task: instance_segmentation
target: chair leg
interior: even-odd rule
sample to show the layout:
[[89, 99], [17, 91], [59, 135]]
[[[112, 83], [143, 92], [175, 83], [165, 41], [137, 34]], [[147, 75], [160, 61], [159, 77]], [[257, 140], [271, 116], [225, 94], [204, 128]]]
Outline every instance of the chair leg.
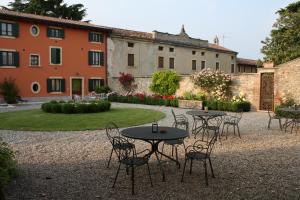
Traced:
[[236, 129], [235, 125], [233, 126], [234, 130], [234, 135], [236, 135]]
[[153, 188], [153, 185], [151, 175], [149, 164], [147, 163], [148, 172], [151, 185]]
[[269, 128], [270, 130], [271, 118], [269, 118], [268, 126], [268, 130]]
[[132, 178], [131, 176], [132, 184], [132, 196], [134, 193], [134, 166], [131, 166], [132, 172]]
[[[163, 154], [164, 146], [165, 145], [163, 141], [162, 152]], [[162, 159], [162, 155], [161, 153], [160, 160]]]
[[117, 170], [117, 173], [113, 184], [112, 188], [114, 188], [116, 181], [118, 177], [119, 172], [121, 164], [120, 162]]
[[240, 132], [238, 124], [236, 125], [239, 137], [240, 139], [241, 137]]
[[190, 174], [192, 174], [192, 171], [193, 159], [190, 159]]
[[283, 128], [282, 127], [281, 119], [279, 117], [279, 122], [280, 130], [282, 131]]
[[207, 164], [205, 160], [204, 162], [205, 176], [206, 186], [208, 186], [208, 182], [207, 169]]
[[228, 137], [228, 130], [229, 126], [227, 124], [226, 130], [227, 128], [226, 133], [226, 140]]
[[223, 124], [222, 129], [221, 135], [223, 135], [225, 124]]
[[172, 145], [172, 158], [174, 155], [174, 145]]
[[187, 161], [187, 158], [185, 158], [185, 163], [184, 164], [183, 171], [182, 175], [181, 182], [183, 182], [184, 175], [185, 173], [185, 169]]
[[[179, 148], [175, 147], [175, 151], [176, 161], [179, 162], [178, 159], [179, 161], [178, 156], [178, 149]], [[180, 164], [176, 163], [178, 164], [178, 169], [180, 169]]]
[[211, 170], [212, 176], [214, 179], [215, 177], [212, 165], [210, 157], [209, 158], [208, 157], [210, 166]]
[[108, 169], [109, 167], [112, 156], [113, 152], [113, 148], [112, 148], [108, 162], [107, 167]]

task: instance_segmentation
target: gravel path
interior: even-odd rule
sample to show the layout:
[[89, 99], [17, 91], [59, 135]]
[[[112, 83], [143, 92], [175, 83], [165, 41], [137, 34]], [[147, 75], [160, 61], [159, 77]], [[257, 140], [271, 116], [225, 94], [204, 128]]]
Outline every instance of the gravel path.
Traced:
[[[213, 154], [213, 163], [216, 179], [209, 177], [209, 186], [205, 187], [204, 172], [202, 164], [194, 163], [193, 174], [186, 173], [184, 183], [179, 182], [183, 169], [178, 170], [174, 163], [164, 162], [164, 167], [166, 171], [166, 182], [161, 182], [161, 174], [153, 157], [150, 163], [154, 187], [151, 187], [147, 176], [147, 171], [145, 167], [137, 168], [136, 173], [136, 195], [131, 196], [130, 177], [126, 175], [125, 170], [121, 171], [115, 189], [111, 188], [117, 167], [117, 161], [115, 156], [110, 169], [105, 168], [111, 147], [103, 130], [95, 131], [63, 132], [38, 132], [0, 131], [0, 137], [11, 144], [14, 150], [18, 151], [17, 158], [20, 170], [20, 175], [6, 190], [8, 199], [118, 199], [291, 199], [300, 200], [300, 131], [298, 135], [281, 132], [277, 123], [273, 122], [271, 130], [266, 130], [267, 120], [267, 113], [259, 112], [244, 113], [241, 123], [241, 131], [242, 139], [232, 135], [226, 140], [222, 140], [222, 145], [217, 142]], [[173, 121], [171, 115], [170, 108], [140, 105], [120, 104], [114, 103], [113, 107], [139, 107], [160, 110], [166, 113], [167, 117], [160, 121], [159, 125], [171, 125]], [[136, 141], [138, 150], [150, 148], [140, 141]], [[183, 163], [184, 151], [180, 148], [180, 158]], [[175, 113], [186, 113], [184, 109], [175, 109]], [[192, 143], [195, 139], [189, 138], [186, 143]], [[167, 148], [165, 152], [170, 152]]]

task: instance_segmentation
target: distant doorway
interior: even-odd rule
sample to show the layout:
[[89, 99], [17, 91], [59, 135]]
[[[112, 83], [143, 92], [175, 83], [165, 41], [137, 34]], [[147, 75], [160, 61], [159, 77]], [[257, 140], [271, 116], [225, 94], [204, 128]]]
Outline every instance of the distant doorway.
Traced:
[[71, 78], [71, 95], [73, 99], [75, 94], [76, 95], [77, 95], [81, 97], [83, 96], [83, 85], [82, 85], [83, 83], [82, 78]]
[[261, 79], [260, 96], [260, 110], [266, 110], [271, 109], [269, 110], [274, 110], [274, 73], [262, 73], [261, 75]]

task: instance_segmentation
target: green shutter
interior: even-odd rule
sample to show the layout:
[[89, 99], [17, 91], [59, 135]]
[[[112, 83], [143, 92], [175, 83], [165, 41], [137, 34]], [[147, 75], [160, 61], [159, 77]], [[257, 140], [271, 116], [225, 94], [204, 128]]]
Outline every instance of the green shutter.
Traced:
[[48, 26], [47, 29], [47, 37], [51, 37], [51, 30]]
[[[2, 52], [0, 52], [0, 66], [3, 66], [3, 61]], [[1, 31], [0, 30], [0, 32], [1, 32]]]
[[12, 32], [14, 37], [18, 37], [19, 35], [19, 25], [17, 24], [12, 24]]
[[2, 35], [2, 23], [0, 21], [0, 35]]
[[103, 66], [104, 66], [104, 52], [100, 52], [100, 65]]
[[60, 31], [59, 29], [59, 36], [60, 38], [64, 38], [65, 37], [64, 30], [65, 29], [61, 29]]
[[93, 53], [94, 52], [90, 51], [88, 53], [88, 63], [89, 65], [93, 65]]
[[88, 82], [88, 91], [91, 92], [94, 90], [93, 85], [93, 79], [89, 79]]
[[104, 42], [104, 38], [103, 34], [100, 34], [100, 42], [103, 43]]
[[88, 35], [89, 42], [93, 41], [93, 33], [89, 32], [89, 37]]
[[61, 79], [61, 92], [65, 92], [65, 79]]
[[14, 52], [13, 55], [13, 61], [14, 59], [13, 63], [14, 61], [13, 65], [17, 67], [19, 67], [19, 52]]
[[49, 63], [56, 64], [56, 49], [55, 48], [51, 48], [51, 62]]
[[105, 84], [104, 83], [104, 79], [100, 79], [100, 86], [104, 86]]
[[52, 88], [51, 79], [47, 79], [47, 91], [48, 93], [52, 92]]
[[57, 48], [56, 51], [56, 64], [60, 64], [61, 62], [61, 49]]

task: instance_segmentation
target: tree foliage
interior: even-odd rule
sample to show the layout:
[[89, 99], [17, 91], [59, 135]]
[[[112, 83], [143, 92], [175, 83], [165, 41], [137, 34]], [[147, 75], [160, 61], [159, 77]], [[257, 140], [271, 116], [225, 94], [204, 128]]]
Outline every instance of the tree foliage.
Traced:
[[271, 31], [270, 37], [268, 37], [262, 42], [263, 46], [261, 50], [264, 55], [265, 53], [264, 61], [272, 61], [276, 64], [279, 64], [287, 62], [300, 56], [300, 1], [297, 2], [289, 4], [288, 6], [277, 11], [277, 14], [279, 14], [279, 17], [276, 22], [275, 22]]
[[155, 93], [160, 95], [167, 96], [174, 95], [179, 87], [179, 83], [180, 79], [176, 72], [168, 70], [169, 71], [159, 71], [155, 72], [152, 76], [152, 83], [150, 86], [151, 91]]
[[82, 20], [86, 15], [86, 10], [83, 5], [84, 4], [76, 4], [68, 5], [62, 0], [15, 0], [9, 3], [9, 5], [12, 10], [22, 12], [35, 14], [53, 17], [55, 17], [74, 20]]

